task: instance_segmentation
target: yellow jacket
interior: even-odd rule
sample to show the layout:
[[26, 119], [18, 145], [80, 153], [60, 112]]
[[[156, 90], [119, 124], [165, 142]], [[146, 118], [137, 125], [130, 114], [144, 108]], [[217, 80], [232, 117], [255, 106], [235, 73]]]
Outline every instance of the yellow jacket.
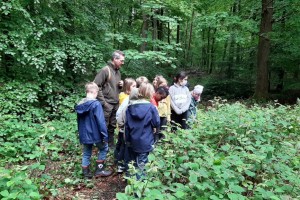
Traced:
[[124, 100], [129, 97], [129, 95], [123, 92], [122, 91], [119, 95], [119, 105], [121, 105]]
[[171, 109], [171, 100], [169, 94], [166, 98], [158, 102], [158, 108], [159, 116], [162, 117], [167, 117], [167, 120], [170, 121]]

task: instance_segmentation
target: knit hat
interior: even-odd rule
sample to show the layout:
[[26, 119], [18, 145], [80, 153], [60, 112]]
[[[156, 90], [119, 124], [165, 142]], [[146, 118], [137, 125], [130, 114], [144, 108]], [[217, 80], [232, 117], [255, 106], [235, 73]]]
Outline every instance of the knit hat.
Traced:
[[193, 92], [196, 94], [201, 94], [203, 92], [204, 86], [200, 85], [196, 85], [194, 88]]

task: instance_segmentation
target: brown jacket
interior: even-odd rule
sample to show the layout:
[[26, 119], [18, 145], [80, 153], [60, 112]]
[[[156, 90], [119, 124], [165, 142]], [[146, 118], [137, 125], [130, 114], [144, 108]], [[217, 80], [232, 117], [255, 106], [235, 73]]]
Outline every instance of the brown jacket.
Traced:
[[114, 104], [118, 104], [119, 100], [119, 97], [120, 89], [118, 84], [121, 79], [121, 75], [119, 71], [115, 69], [114, 65], [110, 62], [98, 72], [95, 78], [94, 82], [98, 85], [99, 89], [98, 95], [97, 99], [104, 105], [106, 103]]

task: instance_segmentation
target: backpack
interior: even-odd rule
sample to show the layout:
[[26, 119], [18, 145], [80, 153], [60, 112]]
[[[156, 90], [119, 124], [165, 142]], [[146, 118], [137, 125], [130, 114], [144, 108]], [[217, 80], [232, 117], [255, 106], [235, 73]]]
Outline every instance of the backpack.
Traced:
[[109, 66], [105, 66], [104, 69], [108, 70], [108, 77], [107, 81], [110, 81], [111, 79], [111, 69], [110, 71]]

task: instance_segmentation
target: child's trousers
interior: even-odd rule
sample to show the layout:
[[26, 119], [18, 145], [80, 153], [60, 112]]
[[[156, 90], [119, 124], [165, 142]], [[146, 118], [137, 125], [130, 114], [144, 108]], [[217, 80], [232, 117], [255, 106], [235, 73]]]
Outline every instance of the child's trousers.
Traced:
[[[83, 151], [82, 162], [82, 166], [85, 167], [90, 165], [90, 160], [92, 153], [92, 149], [94, 145], [94, 144], [83, 144]], [[106, 160], [106, 158], [108, 151], [108, 143], [104, 142], [100, 142], [95, 144], [97, 148], [98, 148], [98, 155], [97, 160]]]

